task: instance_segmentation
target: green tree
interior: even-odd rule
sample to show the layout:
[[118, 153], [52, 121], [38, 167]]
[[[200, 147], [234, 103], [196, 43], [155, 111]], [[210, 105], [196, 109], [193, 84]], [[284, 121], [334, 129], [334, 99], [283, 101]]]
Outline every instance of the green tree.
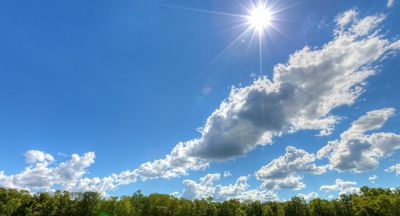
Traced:
[[311, 216], [334, 216], [335, 214], [334, 210], [333, 210], [330, 202], [326, 200], [322, 200], [318, 198], [311, 200], [309, 204]]
[[269, 205], [265, 205], [263, 206], [262, 207], [262, 216], [271, 216], [275, 215], [275, 214]]
[[305, 216], [309, 215], [308, 212], [307, 206], [305, 200], [299, 197], [293, 197], [290, 201], [286, 202], [285, 209], [285, 216]]

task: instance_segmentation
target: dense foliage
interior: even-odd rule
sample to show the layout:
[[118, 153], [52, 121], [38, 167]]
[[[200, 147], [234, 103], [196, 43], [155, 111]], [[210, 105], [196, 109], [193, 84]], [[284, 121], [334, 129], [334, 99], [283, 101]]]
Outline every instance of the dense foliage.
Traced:
[[142, 215], [191, 216], [237, 216], [241, 215], [258, 216], [267, 216], [272, 215], [287, 216], [291, 215], [296, 216], [308, 215], [313, 216], [368, 215], [391, 215], [396, 216], [400, 215], [400, 188], [395, 190], [363, 187], [360, 194], [347, 195], [343, 195], [338, 199], [330, 200], [330, 201], [317, 198], [308, 202], [298, 197], [294, 197], [290, 200], [285, 202], [269, 202], [263, 203], [257, 202], [240, 202], [236, 200], [232, 200], [221, 202], [213, 202], [211, 198], [203, 200], [196, 200], [192, 201], [184, 199], [180, 199], [169, 195], [155, 194], [145, 196], [139, 191], [130, 196], [125, 196], [120, 198], [114, 197], [103, 198], [100, 194], [94, 192], [74, 193], [63, 191], [59, 191], [52, 193], [38, 193], [32, 194], [27, 191], [11, 189], [6, 189], [0, 188], [0, 215], [44, 215], [48, 216], [55, 215], [59, 216], [68, 215], [96, 215], [105, 216], [109, 215], [130, 216]]

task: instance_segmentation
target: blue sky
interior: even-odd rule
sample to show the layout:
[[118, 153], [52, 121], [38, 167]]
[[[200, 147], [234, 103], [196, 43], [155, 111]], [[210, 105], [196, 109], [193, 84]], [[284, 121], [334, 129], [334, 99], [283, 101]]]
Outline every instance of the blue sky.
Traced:
[[[271, 23], [262, 34], [262, 72], [259, 68], [259, 43], [247, 34], [230, 45], [250, 24], [232, 29], [245, 18], [215, 12], [249, 15], [243, 5], [250, 5], [251, 1], [143, 1], [77, 1], [53, 2], [4, 1], [0, 3], [0, 76], [0, 171], [0, 186], [24, 188], [34, 191], [49, 191], [53, 189], [94, 190], [112, 195], [126, 195], [140, 189], [146, 194], [157, 192], [192, 198], [211, 196], [221, 199], [284, 199], [300, 194], [326, 198], [357, 190], [359, 186], [398, 187], [400, 135], [398, 111], [400, 107], [398, 75], [400, 45], [399, 2], [379, 0], [341, 1], [299, 1], [291, 0], [269, 1], [267, 8], [273, 5]], [[287, 155], [284, 169], [278, 166], [286, 151], [294, 154], [295, 162]], [[320, 150], [334, 139], [339, 141], [325, 154]], [[266, 101], [260, 112], [259, 97]], [[368, 178], [374, 175], [378, 177], [374, 184]], [[358, 132], [349, 129], [353, 123]], [[363, 119], [370, 124], [357, 124]]]

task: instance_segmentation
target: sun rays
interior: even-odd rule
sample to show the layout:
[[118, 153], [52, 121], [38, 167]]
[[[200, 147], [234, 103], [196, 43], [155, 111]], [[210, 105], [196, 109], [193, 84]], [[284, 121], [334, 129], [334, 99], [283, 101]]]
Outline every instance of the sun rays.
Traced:
[[259, 70], [260, 75], [264, 74], [262, 70], [263, 52], [263, 46], [265, 38], [271, 34], [274, 31], [284, 35], [282, 31], [279, 27], [279, 22], [283, 20], [277, 17], [278, 14], [293, 6], [288, 6], [282, 7], [278, 1], [259, 0], [258, 2], [250, 1], [246, 2], [237, 0], [236, 2], [243, 11], [243, 13], [235, 13], [211, 10], [207, 10], [173, 5], [164, 5], [166, 7], [198, 13], [204, 13], [213, 16], [224, 16], [228, 20], [234, 20], [239, 22], [231, 25], [225, 29], [221, 29], [221, 31], [225, 31], [235, 29], [242, 29], [240, 33], [223, 49], [215, 56], [205, 68], [206, 69], [220, 58], [226, 52], [236, 44], [240, 42], [246, 41], [247, 45], [247, 52], [252, 43], [258, 43], [259, 65], [260, 65]]
[[248, 16], [247, 17], [249, 26], [251, 27], [261, 35], [271, 24], [272, 20], [272, 14], [268, 8], [267, 9], [266, 4], [259, 3], [257, 6], [251, 9]]

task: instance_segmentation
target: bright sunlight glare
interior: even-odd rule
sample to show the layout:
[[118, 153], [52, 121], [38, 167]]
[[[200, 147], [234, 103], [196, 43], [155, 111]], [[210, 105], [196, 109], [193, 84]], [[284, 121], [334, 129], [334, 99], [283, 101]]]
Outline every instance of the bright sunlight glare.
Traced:
[[267, 29], [267, 27], [271, 25], [271, 13], [266, 6], [262, 4], [257, 4], [259, 5], [255, 7], [251, 10], [250, 11], [250, 15], [246, 18], [248, 19], [248, 23], [256, 30], [257, 30], [259, 34], [260, 34]]

